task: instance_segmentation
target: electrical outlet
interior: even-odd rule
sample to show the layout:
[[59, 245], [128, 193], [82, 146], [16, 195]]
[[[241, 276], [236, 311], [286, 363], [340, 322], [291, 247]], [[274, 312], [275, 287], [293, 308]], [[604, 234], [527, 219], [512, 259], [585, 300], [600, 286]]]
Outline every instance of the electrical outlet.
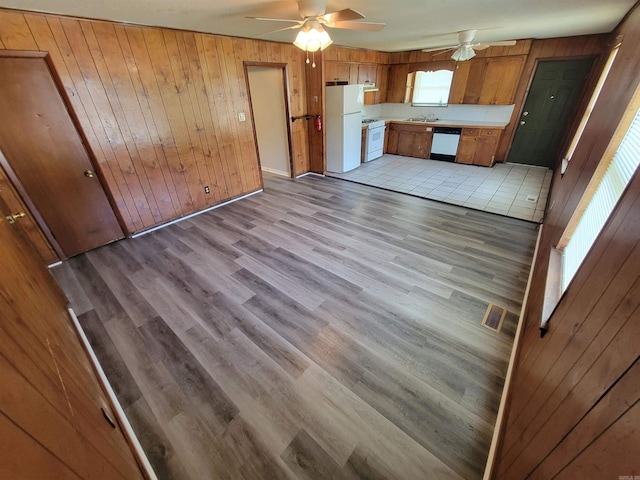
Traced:
[[210, 188], [209, 186], [205, 186], [204, 189], [205, 194], [210, 194]]
[[246, 121], [246, 117], [244, 112], [240, 112], [239, 114], [238, 112], [238, 118], [240, 122], [244, 122]]

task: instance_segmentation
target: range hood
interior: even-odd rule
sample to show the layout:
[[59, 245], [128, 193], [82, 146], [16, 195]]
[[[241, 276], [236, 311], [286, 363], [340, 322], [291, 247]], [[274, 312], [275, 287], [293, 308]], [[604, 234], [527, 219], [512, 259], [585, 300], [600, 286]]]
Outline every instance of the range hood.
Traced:
[[375, 92], [379, 90], [374, 83], [365, 83], [363, 86], [364, 93], [365, 92]]

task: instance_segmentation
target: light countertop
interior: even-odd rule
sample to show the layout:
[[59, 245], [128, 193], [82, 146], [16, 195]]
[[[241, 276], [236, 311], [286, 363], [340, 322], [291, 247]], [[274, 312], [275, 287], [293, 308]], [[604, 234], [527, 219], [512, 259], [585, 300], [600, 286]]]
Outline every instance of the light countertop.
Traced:
[[478, 127], [502, 129], [506, 128], [506, 124], [502, 123], [482, 121], [460, 120], [448, 120], [424, 121], [409, 121], [405, 118], [378, 118], [378, 120], [384, 120], [388, 122], [407, 124], [411, 125], [416, 124], [420, 125], [423, 124], [434, 127], [444, 126], [445, 127], [471, 127], [473, 128]]

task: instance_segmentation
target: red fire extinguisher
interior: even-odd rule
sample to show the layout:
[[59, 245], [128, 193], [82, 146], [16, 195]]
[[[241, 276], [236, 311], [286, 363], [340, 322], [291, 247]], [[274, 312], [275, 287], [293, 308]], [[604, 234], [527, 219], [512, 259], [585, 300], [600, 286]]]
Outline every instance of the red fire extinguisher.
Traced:
[[315, 126], [317, 131], [322, 131], [322, 122], [321, 117], [320, 115], [316, 115], [315, 122]]

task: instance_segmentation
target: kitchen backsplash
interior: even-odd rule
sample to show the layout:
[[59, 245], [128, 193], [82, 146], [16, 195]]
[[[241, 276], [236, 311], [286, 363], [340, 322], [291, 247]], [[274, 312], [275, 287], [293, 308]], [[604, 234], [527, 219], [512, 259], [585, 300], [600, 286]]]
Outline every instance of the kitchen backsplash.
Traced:
[[432, 115], [441, 120], [464, 121], [484, 121], [492, 123], [502, 123], [507, 124], [511, 117], [515, 105], [498, 106], [488, 105], [465, 105], [459, 104], [442, 107], [414, 107], [409, 104], [391, 103], [384, 104], [370, 105], [363, 105], [363, 118], [377, 118], [402, 120], [403, 119], [423, 116], [428, 117]]

